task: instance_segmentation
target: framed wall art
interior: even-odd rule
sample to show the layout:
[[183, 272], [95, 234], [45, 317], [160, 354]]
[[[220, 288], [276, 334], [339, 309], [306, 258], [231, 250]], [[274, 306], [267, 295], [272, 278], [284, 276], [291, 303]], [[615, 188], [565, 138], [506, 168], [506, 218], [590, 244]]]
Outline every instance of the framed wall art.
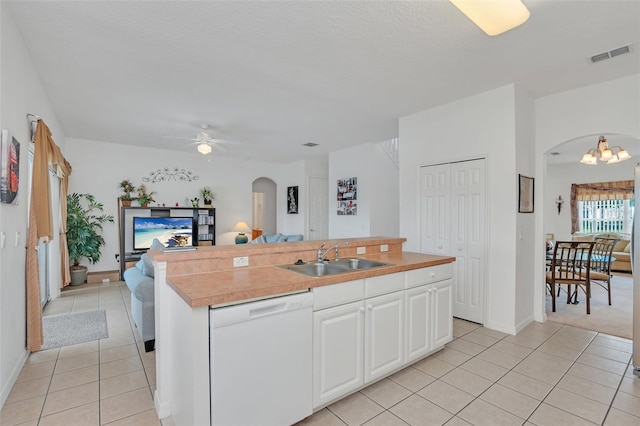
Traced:
[[9, 141], [9, 135], [7, 130], [2, 130], [0, 141], [0, 162], [1, 166], [0, 173], [0, 202], [9, 204], [18, 205], [19, 176], [20, 144], [13, 136]]
[[291, 186], [287, 188], [287, 214], [298, 214], [298, 186]]
[[337, 200], [338, 204], [337, 211], [337, 215], [357, 215], [357, 177], [350, 178], [337, 180]]
[[534, 177], [529, 177], [519, 174], [519, 187], [518, 210], [519, 213], [534, 213]]

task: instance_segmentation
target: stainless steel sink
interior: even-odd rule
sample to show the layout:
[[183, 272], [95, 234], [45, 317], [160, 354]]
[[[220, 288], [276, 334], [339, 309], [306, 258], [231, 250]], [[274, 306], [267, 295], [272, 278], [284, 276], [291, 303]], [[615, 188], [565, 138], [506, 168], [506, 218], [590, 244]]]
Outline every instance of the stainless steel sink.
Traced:
[[319, 277], [328, 275], [332, 275], [351, 272], [358, 270], [364, 270], [384, 266], [390, 266], [391, 264], [364, 259], [352, 258], [354, 259], [341, 259], [337, 261], [321, 262], [311, 262], [302, 264], [286, 265], [281, 265], [280, 267], [312, 277]]
[[341, 259], [330, 263], [336, 266], [343, 267], [352, 270], [364, 270], [379, 267], [392, 265], [387, 263], [367, 259], [355, 258], [347, 258], [345, 259]]

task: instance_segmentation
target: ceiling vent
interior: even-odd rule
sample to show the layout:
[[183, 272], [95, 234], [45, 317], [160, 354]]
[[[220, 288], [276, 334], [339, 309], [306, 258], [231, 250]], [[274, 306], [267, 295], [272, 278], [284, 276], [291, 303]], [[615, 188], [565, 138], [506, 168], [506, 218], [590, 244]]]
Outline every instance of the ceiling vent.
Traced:
[[630, 45], [626, 45], [612, 50], [607, 52], [600, 53], [595, 55], [590, 58], [593, 63], [599, 62], [604, 60], [618, 56], [623, 54], [630, 53]]
[[308, 143], [304, 143], [303, 146], [310, 147], [314, 147], [318, 145], [317, 143], [309, 142]]

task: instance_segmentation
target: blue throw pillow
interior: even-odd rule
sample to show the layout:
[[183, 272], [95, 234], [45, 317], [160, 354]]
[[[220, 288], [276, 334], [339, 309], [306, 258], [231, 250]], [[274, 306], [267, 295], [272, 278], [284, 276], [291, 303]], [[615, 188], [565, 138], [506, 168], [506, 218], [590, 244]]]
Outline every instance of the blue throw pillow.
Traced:
[[152, 240], [152, 245], [150, 246], [150, 250], [157, 249], [162, 249], [166, 247], [156, 238], [154, 238], [153, 242]]
[[141, 256], [142, 268], [141, 268], [143, 275], [151, 277], [154, 277], [154, 272], [153, 263], [146, 253]]

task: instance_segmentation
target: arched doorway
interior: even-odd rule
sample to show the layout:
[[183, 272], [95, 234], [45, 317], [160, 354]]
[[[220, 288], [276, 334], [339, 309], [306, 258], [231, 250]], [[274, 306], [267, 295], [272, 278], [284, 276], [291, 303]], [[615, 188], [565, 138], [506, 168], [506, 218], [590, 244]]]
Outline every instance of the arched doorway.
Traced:
[[272, 180], [264, 176], [253, 181], [252, 186], [252, 229], [259, 230], [266, 234], [274, 234], [277, 230], [277, 184]]
[[[571, 229], [571, 184], [585, 184], [634, 180], [634, 167], [640, 158], [640, 139], [629, 136], [610, 133], [601, 133], [580, 136], [563, 142], [547, 150], [543, 158], [544, 170], [542, 199], [542, 232], [550, 239], [565, 241], [574, 239]], [[606, 292], [598, 296], [602, 289], [592, 284], [591, 315], [585, 313], [584, 294], [580, 295], [582, 300], [580, 304], [570, 306], [561, 301], [554, 314], [550, 312], [548, 292], [541, 296], [543, 300], [542, 306], [549, 320], [571, 325], [579, 324], [580, 327], [623, 337], [629, 337], [632, 313], [629, 294], [633, 284], [630, 272], [615, 270], [612, 282], [612, 306], [606, 304]], [[628, 151], [633, 158], [629, 161], [612, 164], [602, 163], [599, 158], [597, 165], [584, 165], [579, 162], [585, 152], [597, 147], [598, 140], [601, 135], [605, 136], [610, 147], [619, 146]], [[594, 300], [598, 297], [602, 298], [602, 313], [593, 310]], [[621, 240], [631, 237], [628, 233], [620, 236]], [[578, 218], [583, 216], [583, 210], [579, 207]], [[626, 327], [625, 332], [618, 331]], [[544, 292], [539, 286], [538, 291]]]

